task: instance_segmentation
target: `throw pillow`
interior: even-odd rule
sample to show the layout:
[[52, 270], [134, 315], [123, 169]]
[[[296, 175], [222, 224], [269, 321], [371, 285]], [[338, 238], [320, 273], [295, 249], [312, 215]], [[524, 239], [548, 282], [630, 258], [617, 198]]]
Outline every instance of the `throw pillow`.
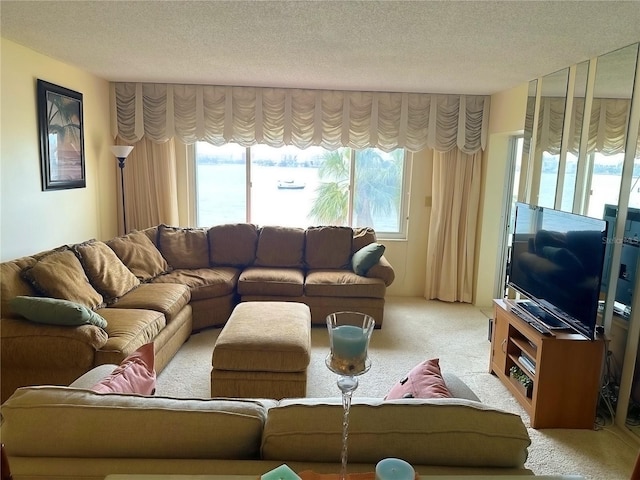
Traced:
[[12, 311], [35, 323], [70, 326], [74, 326], [88, 324], [92, 324], [104, 329], [107, 325], [106, 320], [97, 313], [85, 306], [77, 303], [66, 300], [44, 297], [16, 296], [9, 301]]
[[24, 278], [32, 284], [35, 290], [44, 296], [67, 300], [85, 305], [93, 309], [103, 306], [103, 297], [90, 283], [80, 261], [72, 250], [65, 246], [55, 250], [39, 259], [33, 266], [23, 270], [22, 274]]
[[407, 376], [394, 385], [385, 398], [385, 400], [405, 398], [449, 398], [452, 396], [447, 387], [442, 377], [438, 358], [427, 360], [416, 366], [409, 372]]
[[155, 394], [156, 380], [154, 347], [153, 343], [147, 343], [125, 358], [113, 372], [95, 385], [90, 389], [98, 393], [122, 393], [146, 395], [151, 395]]
[[352, 269], [356, 274], [364, 276], [370, 268], [377, 264], [384, 253], [385, 249], [384, 245], [377, 243], [372, 243], [362, 248], [355, 253], [352, 258]]
[[163, 256], [167, 261], [171, 268], [176, 269], [192, 269], [205, 268], [209, 267], [209, 243], [206, 229], [200, 228], [191, 228], [173, 227], [162, 224], [158, 228], [158, 247]]
[[141, 231], [135, 231], [126, 235], [114, 238], [108, 241], [107, 244], [116, 254], [120, 259], [141, 282], [147, 282], [160, 275], [170, 270], [167, 262], [155, 245], [145, 233]]
[[73, 248], [80, 260], [90, 282], [105, 298], [110, 303], [129, 292], [140, 284], [139, 280], [122, 262], [108, 245], [100, 241], [93, 240], [73, 246]]

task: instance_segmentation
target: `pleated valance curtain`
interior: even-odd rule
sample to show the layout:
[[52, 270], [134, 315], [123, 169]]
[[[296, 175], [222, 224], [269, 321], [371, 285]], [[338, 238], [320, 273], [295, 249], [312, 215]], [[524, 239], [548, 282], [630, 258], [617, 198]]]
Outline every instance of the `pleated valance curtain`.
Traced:
[[388, 151], [398, 148], [419, 151], [427, 147], [444, 153], [456, 147], [462, 152], [471, 154], [484, 149], [486, 145], [490, 97], [483, 96], [341, 91], [170, 84], [112, 83], [112, 135], [132, 144], [144, 138], [160, 143], [175, 138], [188, 145], [203, 139], [217, 146], [232, 142], [242, 145], [265, 144], [275, 147], [290, 145], [304, 148], [315, 145], [331, 150], [346, 146], [359, 149], [373, 147]]
[[[594, 98], [590, 114], [587, 153], [599, 152], [608, 155], [616, 154], [624, 151], [630, 111], [630, 100], [613, 98]], [[537, 150], [546, 151], [552, 154], [559, 154], [561, 146], [566, 102], [564, 98], [554, 97], [543, 97], [541, 101], [537, 133]], [[580, 147], [581, 129], [584, 113], [584, 98], [574, 98], [568, 143], [568, 151], [577, 155]], [[525, 122], [525, 131], [530, 131], [534, 121], [533, 117], [535, 98], [530, 96], [528, 100], [527, 116]], [[531, 138], [525, 138], [525, 148], [528, 148], [528, 142]], [[637, 144], [640, 152], [640, 136]]]

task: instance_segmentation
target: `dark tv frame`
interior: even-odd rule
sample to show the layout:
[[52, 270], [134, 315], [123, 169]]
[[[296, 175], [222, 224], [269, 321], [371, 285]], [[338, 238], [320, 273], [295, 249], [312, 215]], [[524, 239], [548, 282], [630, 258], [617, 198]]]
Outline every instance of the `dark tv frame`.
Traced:
[[[507, 285], [526, 297], [526, 301], [513, 302], [513, 306], [516, 313], [542, 333], [550, 334], [555, 330], [570, 330], [577, 333], [590, 340], [594, 340], [597, 336], [598, 318], [598, 309], [602, 284], [603, 266], [605, 261], [607, 237], [609, 222], [605, 219], [599, 219], [546, 207], [542, 207], [522, 202], [516, 202], [514, 221]], [[540, 298], [540, 292], [534, 292], [531, 288], [527, 288], [521, 278], [517, 277], [514, 283], [513, 274], [518, 259], [514, 257], [516, 242], [516, 235], [518, 235], [518, 212], [522, 209], [535, 210], [539, 212], [549, 211], [559, 217], [573, 218], [575, 221], [593, 223], [594, 227], [592, 231], [600, 231], [601, 243], [600, 253], [601, 258], [595, 263], [599, 263], [599, 274], [597, 280], [597, 286], [590, 300], [590, 310], [588, 317], [578, 318], [567, 312], [563, 305]], [[531, 232], [534, 237], [539, 230], [546, 230], [537, 225]], [[542, 315], [538, 315], [531, 310], [542, 311]], [[566, 231], [559, 231], [552, 230], [553, 233], [565, 233]]]

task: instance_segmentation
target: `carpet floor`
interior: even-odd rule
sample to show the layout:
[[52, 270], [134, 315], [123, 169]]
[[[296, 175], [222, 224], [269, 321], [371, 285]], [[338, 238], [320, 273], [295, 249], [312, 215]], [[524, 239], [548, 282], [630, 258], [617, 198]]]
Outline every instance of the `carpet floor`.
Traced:
[[[562, 429], [532, 429], [527, 414], [496, 377], [489, 373], [490, 343], [488, 339], [488, 320], [493, 313], [467, 304], [430, 301], [415, 297], [387, 297], [383, 329], [373, 331], [369, 353], [372, 363], [370, 371], [361, 377], [354, 397], [383, 397], [395, 382], [402, 378], [412, 367], [428, 358], [439, 358], [441, 369], [456, 374], [473, 390], [483, 403], [520, 415], [527, 426], [532, 441], [526, 466], [537, 475], [581, 475], [588, 480], [629, 480], [640, 443], [617, 427], [609, 423], [590, 430]], [[210, 397], [211, 352], [220, 329], [208, 329], [192, 336], [158, 377], [157, 394], [181, 397]], [[312, 358], [308, 373], [307, 397], [328, 397], [337, 396], [336, 376], [326, 368], [324, 360], [328, 352], [328, 334], [326, 328], [314, 327], [312, 331]]]

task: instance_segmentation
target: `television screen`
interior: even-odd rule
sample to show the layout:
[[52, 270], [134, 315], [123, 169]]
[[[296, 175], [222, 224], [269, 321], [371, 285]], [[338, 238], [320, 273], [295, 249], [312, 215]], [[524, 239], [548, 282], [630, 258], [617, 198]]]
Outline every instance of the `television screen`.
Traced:
[[592, 340], [595, 336], [601, 283], [607, 236], [607, 222], [604, 220], [517, 202], [508, 281], [507, 283], [529, 299], [521, 305], [548, 328], [569, 328]]

